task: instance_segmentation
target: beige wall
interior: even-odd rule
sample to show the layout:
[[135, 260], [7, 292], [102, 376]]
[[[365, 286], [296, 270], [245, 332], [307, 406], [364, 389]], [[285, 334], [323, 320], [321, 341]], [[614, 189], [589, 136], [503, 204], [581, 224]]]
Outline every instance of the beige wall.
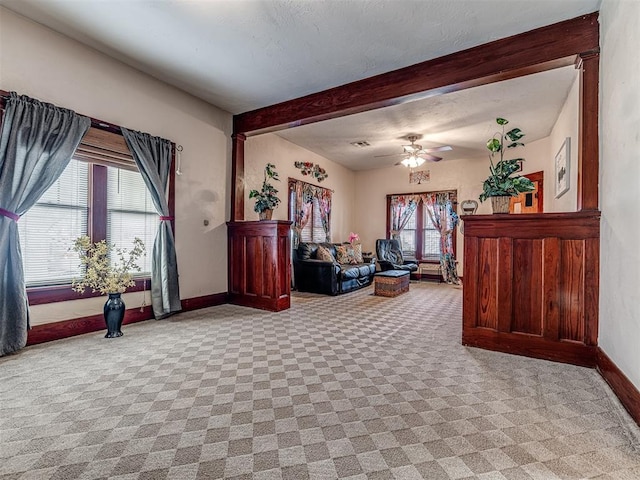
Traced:
[[[182, 176], [176, 177], [176, 243], [180, 277], [181, 298], [188, 298], [227, 291], [226, 220], [229, 210], [227, 194], [230, 174], [230, 149], [231, 115], [83, 45], [0, 7], [0, 88], [17, 92], [113, 123], [167, 138], [183, 146]], [[31, 307], [33, 324], [97, 314], [101, 311], [104, 299], [98, 298]], [[142, 301], [142, 293], [125, 294], [126, 307], [138, 307]], [[209, 227], [202, 224], [205, 219], [209, 221]]]
[[[459, 201], [467, 199], [477, 199], [482, 190], [482, 184], [488, 173], [488, 158], [478, 158], [436, 162], [426, 162], [419, 170], [430, 170], [430, 180], [419, 185], [409, 183], [409, 169], [403, 166], [396, 166], [383, 169], [360, 171], [356, 173], [355, 182], [356, 190], [355, 224], [365, 250], [375, 251], [375, 240], [386, 236], [386, 195], [400, 193], [415, 193], [442, 190], [457, 190]], [[463, 235], [457, 234], [458, 269], [462, 274]], [[491, 212], [489, 201], [479, 205], [478, 214]]]
[[[282, 203], [274, 210], [273, 219], [288, 220], [288, 206], [287, 181], [289, 177], [299, 179], [309, 183], [334, 190], [332, 197], [331, 223], [332, 241], [337, 242], [346, 241], [350, 232], [354, 229], [353, 213], [355, 200], [354, 189], [354, 173], [346, 168], [296, 145], [274, 134], [266, 134], [248, 138], [245, 144], [245, 220], [258, 220], [258, 215], [253, 209], [256, 201], [248, 198], [249, 191], [253, 189], [260, 189], [262, 184], [264, 166], [268, 163], [274, 164], [281, 180], [272, 184], [280, 191], [278, 195]], [[294, 162], [301, 161], [311, 162], [319, 165], [326, 170], [328, 177], [321, 183], [308, 176], [303, 176], [300, 170], [295, 168]]]
[[640, 151], [640, 89], [640, 61], [637, 54], [637, 47], [640, 43], [640, 3], [634, 1], [604, 0], [601, 7], [600, 120], [600, 204], [602, 213], [601, 232], [599, 344], [605, 352], [640, 390], [640, 316], [638, 308], [640, 304], [640, 226], [638, 210], [640, 203], [640, 163], [637, 156]]

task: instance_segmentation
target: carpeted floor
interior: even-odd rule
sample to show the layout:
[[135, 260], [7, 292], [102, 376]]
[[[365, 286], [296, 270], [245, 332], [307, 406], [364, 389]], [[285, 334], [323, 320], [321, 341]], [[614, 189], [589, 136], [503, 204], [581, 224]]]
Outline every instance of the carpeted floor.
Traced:
[[338, 297], [296, 294], [290, 311], [271, 313], [227, 305], [175, 316], [171, 321], [150, 321], [124, 327], [125, 337], [107, 340], [97, 333], [28, 348], [16, 355], [0, 358], [0, 479], [70, 479], [74, 478], [165, 479], [221, 478], [236, 479], [462, 479], [640, 479], [639, 432], [595, 370], [461, 347], [461, 290], [445, 285], [413, 282], [409, 293], [393, 299], [372, 296], [372, 288]]

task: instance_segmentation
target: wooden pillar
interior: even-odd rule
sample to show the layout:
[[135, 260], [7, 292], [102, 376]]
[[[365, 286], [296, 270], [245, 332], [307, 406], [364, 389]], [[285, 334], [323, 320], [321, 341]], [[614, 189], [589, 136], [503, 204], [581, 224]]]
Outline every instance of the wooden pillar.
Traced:
[[598, 129], [599, 85], [599, 52], [578, 55], [577, 66], [580, 70], [578, 158], [577, 203], [578, 211], [595, 210], [599, 209], [599, 146]]
[[232, 171], [231, 176], [232, 180], [231, 197], [231, 222], [244, 220], [244, 147], [246, 135], [239, 133], [232, 134]]

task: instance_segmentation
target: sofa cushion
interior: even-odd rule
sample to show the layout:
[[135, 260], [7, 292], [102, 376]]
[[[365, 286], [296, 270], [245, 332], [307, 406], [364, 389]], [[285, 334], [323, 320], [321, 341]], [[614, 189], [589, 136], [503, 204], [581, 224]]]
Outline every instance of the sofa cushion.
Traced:
[[359, 263], [364, 263], [362, 252], [362, 244], [355, 244], [354, 246], [353, 244], [354, 257], [356, 261], [356, 263], [361, 264]]
[[318, 248], [318, 244], [309, 242], [309, 243], [304, 242], [299, 244], [298, 249], [298, 256], [300, 260], [308, 260], [316, 257], [316, 253]]
[[362, 277], [361, 272], [359, 266], [341, 265], [341, 277], [344, 279], [356, 279]]
[[337, 262], [343, 265], [354, 265], [358, 263], [355, 258], [353, 248], [349, 245], [338, 245], [334, 248], [336, 248], [336, 258]]
[[330, 262], [335, 262], [335, 258], [334, 257], [328, 249], [322, 245], [320, 245], [317, 250], [316, 254], [316, 258], [319, 260]]

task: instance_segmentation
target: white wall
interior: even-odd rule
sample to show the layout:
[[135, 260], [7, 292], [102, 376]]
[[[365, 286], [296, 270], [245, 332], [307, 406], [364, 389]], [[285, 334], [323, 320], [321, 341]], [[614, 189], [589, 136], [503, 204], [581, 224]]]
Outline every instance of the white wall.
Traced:
[[[176, 243], [180, 277], [181, 298], [188, 298], [227, 291], [226, 221], [229, 210], [228, 189], [230, 174], [230, 151], [231, 115], [64, 36], [0, 7], [0, 88], [17, 92], [113, 123], [166, 138], [184, 147], [182, 158], [182, 176], [176, 177]], [[105, 299], [98, 298], [31, 307], [32, 320], [35, 324], [100, 313]], [[144, 294], [135, 292], [124, 296], [127, 307], [138, 307]], [[205, 218], [210, 222], [208, 228], [203, 225]]]
[[[576, 73], [576, 78], [568, 94], [567, 98], [550, 135], [550, 162], [545, 173], [545, 194], [544, 203], [546, 212], [577, 212], [577, 199], [578, 159], [579, 103], [579, 75]], [[555, 157], [567, 137], [570, 137], [570, 166], [569, 173], [570, 189], [559, 198], [555, 198]]]
[[[253, 209], [256, 202], [248, 197], [250, 190], [255, 189], [259, 190], [262, 184], [264, 166], [268, 163], [274, 164], [281, 180], [272, 184], [279, 190], [280, 205], [274, 210], [273, 219], [282, 220], [288, 220], [288, 205], [287, 182], [289, 177], [302, 180], [315, 185], [334, 190], [332, 197], [331, 223], [332, 241], [337, 242], [347, 241], [349, 232], [354, 230], [353, 212], [355, 199], [354, 188], [355, 173], [336, 163], [296, 145], [274, 134], [265, 134], [248, 138], [245, 143], [245, 220], [258, 220], [258, 215]], [[294, 162], [301, 161], [316, 163], [326, 170], [328, 176], [322, 183], [310, 177], [302, 175], [300, 170], [295, 168]]]
[[628, 0], [604, 0], [601, 7], [600, 124], [600, 169], [601, 243], [599, 345], [636, 387], [640, 388], [640, 267], [640, 216], [637, 209], [640, 204], [640, 62], [636, 50], [640, 42], [640, 3]]

